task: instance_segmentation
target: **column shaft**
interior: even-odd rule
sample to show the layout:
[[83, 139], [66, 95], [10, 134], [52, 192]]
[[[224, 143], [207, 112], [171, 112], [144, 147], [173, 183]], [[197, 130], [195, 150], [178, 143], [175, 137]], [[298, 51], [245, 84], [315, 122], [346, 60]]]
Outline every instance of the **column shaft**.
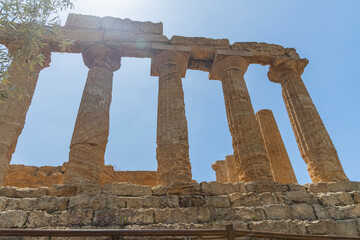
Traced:
[[273, 179], [266, 151], [259, 127], [256, 120], [253, 108], [252, 107], [250, 98], [243, 75], [244, 73], [238, 68], [229, 68], [223, 72], [221, 77], [227, 115], [228, 117], [230, 132], [232, 136], [233, 140], [234, 155], [238, 165], [240, 177], [239, 180], [244, 182], [255, 181], [273, 181]]
[[293, 129], [301, 154], [308, 167], [309, 174], [313, 182], [347, 181], [348, 179], [344, 172], [337, 154], [337, 152], [313, 102], [301, 78], [298, 74], [287, 74], [283, 77], [286, 78], [282, 83], [282, 93], [285, 104]]
[[215, 171], [216, 175], [216, 181], [219, 182], [225, 183], [229, 181], [227, 181], [227, 176], [225, 162], [224, 160], [219, 160], [212, 164], [212, 169]]
[[239, 169], [236, 163], [235, 158], [233, 155], [229, 155], [225, 157], [225, 163], [227, 179], [228, 182], [233, 183], [239, 182]]
[[188, 134], [187, 123], [185, 113], [184, 95], [182, 87], [181, 74], [181, 68], [177, 65], [172, 63], [162, 65], [159, 70], [159, 82], [158, 105], [157, 132], [157, 148], [156, 155], [158, 163], [158, 172], [159, 184], [166, 185], [175, 182], [189, 182], [192, 180], [191, 167], [189, 159], [189, 153]]
[[265, 109], [257, 112], [256, 115], [264, 141], [274, 179], [275, 182], [279, 182], [284, 184], [291, 183], [297, 183], [297, 180], [289, 158], [279, 130], [272, 112], [273, 111]]
[[112, 94], [113, 71], [117, 70], [120, 66], [120, 58], [110, 49], [97, 47], [99, 48], [90, 49], [83, 54], [85, 63], [90, 69], [89, 71], [80, 105], [70, 146], [69, 161], [65, 175], [64, 182], [79, 183], [79, 182], [100, 183], [101, 172], [104, 165], [104, 156], [108, 140], [109, 130], [109, 113]]
[[23, 129], [25, 123], [26, 115], [30, 106], [40, 72], [44, 68], [49, 66], [50, 60], [50, 52], [45, 54], [46, 58], [42, 67], [37, 65], [32, 72], [27, 71], [27, 74], [23, 74], [22, 70], [29, 65], [22, 59], [14, 59], [9, 68], [10, 81], [11, 87], [14, 87], [18, 89], [25, 88], [26, 93], [22, 94], [21, 98], [14, 98], [10, 97], [0, 104], [0, 186], [1, 186], [8, 169], [13, 152], [14, 153], [18, 139]]

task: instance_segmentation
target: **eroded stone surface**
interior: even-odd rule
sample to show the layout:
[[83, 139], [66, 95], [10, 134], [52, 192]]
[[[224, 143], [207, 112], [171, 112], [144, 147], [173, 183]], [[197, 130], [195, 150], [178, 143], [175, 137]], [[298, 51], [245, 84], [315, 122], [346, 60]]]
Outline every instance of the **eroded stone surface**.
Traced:
[[[3, 181], [7, 173], [12, 155], [15, 150], [18, 138], [22, 131], [25, 123], [26, 115], [32, 100], [40, 71], [44, 68], [49, 66], [50, 62], [50, 51], [43, 52], [44, 57], [44, 61], [42, 65], [35, 65], [33, 71], [26, 72], [22, 70], [30, 68], [24, 59], [15, 59], [11, 64], [8, 70], [10, 77], [8, 80], [11, 88], [20, 89], [26, 89], [26, 93], [20, 93], [22, 97], [7, 98], [4, 102], [0, 104], [0, 187], [3, 183]], [[16, 48], [10, 48], [10, 51], [16, 51]]]
[[104, 164], [104, 157], [109, 131], [109, 112], [111, 100], [112, 88], [113, 72], [120, 68], [120, 56], [112, 49], [101, 45], [99, 46], [91, 47], [83, 52], [83, 58], [85, 63], [90, 69], [88, 75], [83, 94], [70, 146], [69, 163], [64, 178], [64, 182], [70, 183], [100, 183], [101, 174]]
[[313, 182], [334, 182], [349, 181], [344, 172], [337, 154], [336, 150], [311, 98], [300, 76], [308, 62], [305, 58], [298, 61], [275, 62], [270, 68], [268, 75], [270, 80], [274, 82], [281, 83], [283, 97], [285, 104], [301, 154], [308, 167], [309, 174]]
[[279, 182], [284, 184], [289, 183], [298, 183], [288, 155], [277, 125], [274, 117], [272, 111], [267, 109], [263, 109], [256, 113], [256, 118], [259, 124], [260, 128], [264, 141], [270, 164], [273, 177], [275, 182]]
[[[127, 184], [111, 184], [101, 188], [102, 194], [96, 194], [92, 191], [75, 191], [75, 196], [65, 197], [48, 196], [27, 197], [19, 198], [18, 192], [32, 192], [34, 189], [22, 189], [6, 187], [0, 188], [0, 193], [6, 193], [8, 197], [0, 196], [0, 227], [29, 228], [105, 228], [144, 229], [203, 229], [207, 228], [222, 229], [228, 224], [234, 224], [236, 229], [283, 232], [310, 234], [325, 234], [359, 236], [358, 225], [360, 217], [360, 205], [353, 200], [357, 184], [350, 182], [346, 185], [342, 185], [344, 192], [339, 185], [335, 188], [338, 192], [318, 192], [304, 191], [301, 187], [291, 188], [287, 185], [276, 183], [267, 184], [257, 183], [247, 183], [247, 192], [236, 184], [214, 182], [197, 184], [193, 183], [173, 184], [167, 187], [154, 187], [152, 191], [149, 187]], [[81, 189], [88, 185], [75, 188]]]
[[222, 58], [217, 59], [210, 72], [210, 79], [214, 79], [221, 80], [224, 96], [229, 128], [233, 139], [233, 146], [235, 159], [239, 173], [239, 181], [249, 182], [250, 181], [273, 181], [270, 165], [258, 123], [257, 122], [243, 75], [245, 74], [249, 63], [244, 59], [240, 57], [226, 56]]
[[179, 52], [171, 51], [163, 51], [152, 58], [152, 73], [159, 76], [158, 110], [157, 127], [157, 143], [156, 156], [158, 164], [158, 181], [160, 185], [166, 185], [177, 182], [191, 182], [192, 178], [189, 156], [189, 150], [187, 122], [185, 114], [185, 109], [184, 96], [181, 79], [184, 75], [186, 70], [189, 55], [185, 55]]

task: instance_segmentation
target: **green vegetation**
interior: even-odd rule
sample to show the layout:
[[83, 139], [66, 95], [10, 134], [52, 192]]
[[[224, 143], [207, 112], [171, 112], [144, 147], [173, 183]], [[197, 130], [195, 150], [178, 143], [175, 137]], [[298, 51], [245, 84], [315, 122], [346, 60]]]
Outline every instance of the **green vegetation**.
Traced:
[[0, 45], [0, 103], [9, 97], [21, 97], [23, 92], [26, 92], [26, 89], [12, 87], [10, 81], [11, 77], [8, 70], [11, 63], [14, 61], [16, 68], [20, 68], [23, 76], [27, 76], [32, 73], [37, 65], [43, 66], [45, 58], [43, 51], [47, 46], [47, 42], [44, 41], [44, 37], [51, 38], [57, 41], [59, 49], [64, 50], [72, 45], [72, 41], [64, 37], [60, 31], [60, 19], [58, 13], [63, 10], [73, 8], [73, 3], [69, 0], [0, 0], [0, 36], [6, 41], [2, 41], [6, 45]]

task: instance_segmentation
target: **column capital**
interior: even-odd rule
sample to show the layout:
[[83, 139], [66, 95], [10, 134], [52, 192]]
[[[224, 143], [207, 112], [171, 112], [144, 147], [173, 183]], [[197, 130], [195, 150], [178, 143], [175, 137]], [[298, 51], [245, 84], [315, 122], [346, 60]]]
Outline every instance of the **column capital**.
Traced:
[[299, 76], [303, 73], [304, 69], [308, 63], [309, 62], [305, 57], [304, 59], [298, 60], [288, 60], [274, 61], [270, 66], [268, 74], [267, 74], [270, 81], [277, 83], [281, 83], [285, 80], [282, 78], [289, 74], [294, 74]]
[[213, 170], [217, 171], [224, 167], [225, 165], [225, 161], [223, 160], [218, 160], [214, 162], [211, 166]]
[[243, 57], [239, 56], [222, 56], [216, 58], [210, 70], [209, 74], [209, 78], [212, 80], [222, 80], [221, 76], [226, 70], [231, 69], [238, 69], [244, 74], [246, 71], [248, 67], [249, 63]]
[[117, 51], [108, 47], [104, 45], [96, 45], [85, 49], [82, 53], [84, 64], [89, 68], [91, 68], [95, 66], [104, 67], [109, 69], [113, 71], [115, 71], [119, 69], [121, 65], [121, 57]]
[[175, 51], [167, 50], [163, 50], [165, 51], [161, 51], [151, 58], [151, 76], [159, 76], [160, 68], [164, 65], [168, 64], [172, 64], [177, 65], [180, 69], [181, 77], [184, 78], [185, 76], [188, 65], [190, 54], [186, 52]]

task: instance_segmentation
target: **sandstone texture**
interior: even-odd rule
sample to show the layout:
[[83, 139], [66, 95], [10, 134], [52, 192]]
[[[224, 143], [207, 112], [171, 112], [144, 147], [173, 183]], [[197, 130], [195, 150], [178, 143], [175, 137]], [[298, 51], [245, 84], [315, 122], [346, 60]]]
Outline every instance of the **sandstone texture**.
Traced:
[[300, 60], [298, 61], [289, 61], [277, 63], [272, 65], [268, 74], [270, 80], [281, 84], [283, 98], [301, 154], [308, 167], [309, 174], [313, 182], [349, 181], [343, 170], [335, 148], [328, 133], [306, 88], [300, 76], [308, 62], [307, 60]]
[[239, 182], [239, 171], [238, 167], [236, 163], [235, 157], [233, 155], [229, 155], [225, 157], [225, 165], [227, 177], [227, 182], [234, 183]]
[[156, 156], [158, 163], [158, 180], [160, 185], [166, 185], [177, 182], [189, 182], [192, 180], [191, 167], [189, 157], [189, 148], [187, 122], [185, 114], [185, 109], [184, 96], [181, 79], [185, 74], [188, 60], [188, 56], [178, 52], [162, 51], [155, 56], [152, 61], [153, 74], [159, 76], [158, 112], [157, 123], [157, 143]]
[[[18, 139], [23, 129], [25, 123], [26, 115], [32, 100], [40, 71], [44, 68], [49, 66], [50, 62], [50, 52], [46, 51], [44, 54], [44, 62], [42, 66], [38, 65], [34, 66], [33, 71], [27, 72], [23, 72], [23, 69], [29, 66], [24, 59], [15, 59], [11, 64], [8, 71], [10, 76], [8, 80], [11, 88], [17, 89], [19, 96], [14, 98], [10, 97], [0, 104], [0, 187], [2, 184], [3, 180], [7, 173], [11, 158], [15, 150]], [[8, 46], [9, 51], [16, 51], [16, 48], [12, 48]], [[26, 89], [26, 92], [22, 92], [22, 89]]]
[[108, 47], [100, 46], [95, 46], [85, 50], [83, 56], [85, 64], [89, 67], [89, 71], [80, 105], [70, 146], [69, 163], [64, 178], [64, 182], [77, 182], [100, 183], [101, 174], [104, 164], [104, 158], [109, 132], [109, 114], [112, 92], [112, 88], [113, 72], [120, 68], [120, 58], [117, 53]]
[[232, 183], [204, 182], [200, 184], [194, 183], [175, 183], [168, 186], [159, 186], [153, 187], [136, 185], [125, 183], [116, 183], [103, 186], [87, 184], [57, 185], [41, 191], [30, 188], [0, 187], [0, 228], [21, 228], [36, 229], [41, 228], [54, 229], [59, 228], [76, 229], [99, 228], [144, 229], [223, 229], [226, 224], [234, 224], [236, 229], [309, 234], [318, 234], [359, 236], [360, 207], [358, 199], [360, 192], [360, 182], [350, 182], [311, 184], [303, 186], [294, 183], [286, 184], [267, 182], [255, 182], [231, 184]]
[[226, 183], [227, 181], [227, 176], [225, 162], [224, 160], [219, 160], [212, 164], [212, 169], [215, 171], [216, 175], [216, 180], [217, 182]]
[[210, 79], [214, 79], [221, 80], [222, 85], [229, 128], [231, 133], [235, 159], [239, 173], [239, 180], [244, 182], [255, 181], [273, 181], [270, 165], [263, 140], [258, 123], [257, 123], [245, 81], [243, 76], [247, 70], [248, 62], [241, 57], [227, 56], [216, 61], [210, 72]]
[[289, 158], [284, 144], [281, 137], [279, 130], [272, 112], [271, 110], [264, 109], [257, 112], [256, 115], [264, 141], [275, 183], [276, 182], [285, 183], [297, 183], [297, 180]]
[[[15, 165], [10, 165], [8, 173], [4, 179], [3, 185], [16, 187], [23, 188], [52, 187], [51, 186], [64, 183], [64, 173], [66, 169], [67, 163], [63, 163], [65, 165], [56, 167], [49, 166], [37, 167], [33, 166]], [[157, 171], [115, 171], [113, 166], [109, 165], [105, 165], [102, 172], [100, 182], [101, 185], [105, 185], [110, 183], [123, 182], [142, 185], [155, 186], [157, 185]]]

